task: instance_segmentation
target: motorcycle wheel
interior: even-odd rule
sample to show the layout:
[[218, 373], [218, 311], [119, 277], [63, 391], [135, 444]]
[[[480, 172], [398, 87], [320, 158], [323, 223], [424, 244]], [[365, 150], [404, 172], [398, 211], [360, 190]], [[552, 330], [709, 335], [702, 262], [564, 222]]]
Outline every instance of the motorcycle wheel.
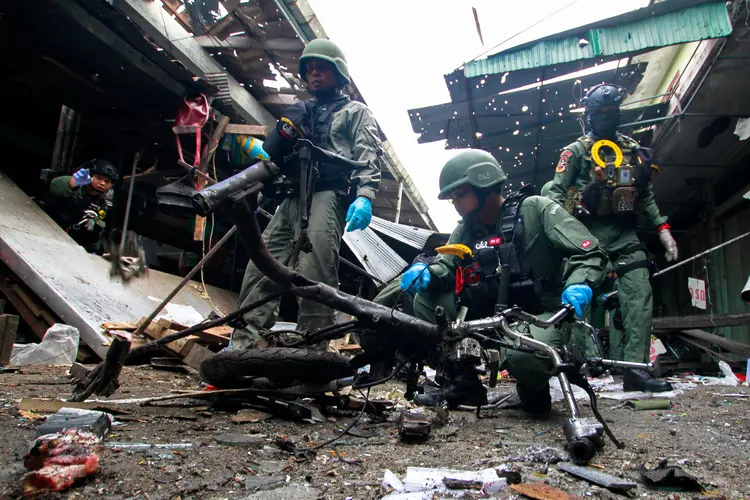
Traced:
[[333, 352], [324, 352], [292, 348], [259, 348], [239, 351], [230, 351], [219, 353], [203, 362], [200, 368], [200, 373], [206, 382], [219, 388], [244, 388], [243, 378], [252, 377], [263, 377], [278, 383], [290, 384], [296, 381], [312, 384], [329, 382], [329, 381], [354, 375], [355, 371], [349, 364], [349, 358]]

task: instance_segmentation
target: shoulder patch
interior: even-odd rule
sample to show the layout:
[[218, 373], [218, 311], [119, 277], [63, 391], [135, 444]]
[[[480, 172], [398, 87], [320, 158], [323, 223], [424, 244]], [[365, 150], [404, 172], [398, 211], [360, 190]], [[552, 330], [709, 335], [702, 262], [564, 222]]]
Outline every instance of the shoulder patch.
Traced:
[[555, 170], [556, 173], [561, 173], [565, 172], [569, 158], [571, 158], [573, 154], [570, 150], [564, 150], [561, 155], [560, 159]]
[[551, 210], [550, 213], [550, 215], [555, 215], [558, 210], [560, 207], [560, 205], [556, 204], [555, 204]]
[[580, 243], [581, 248], [585, 249], [589, 248], [592, 244], [592, 241], [588, 239], [587, 239]]

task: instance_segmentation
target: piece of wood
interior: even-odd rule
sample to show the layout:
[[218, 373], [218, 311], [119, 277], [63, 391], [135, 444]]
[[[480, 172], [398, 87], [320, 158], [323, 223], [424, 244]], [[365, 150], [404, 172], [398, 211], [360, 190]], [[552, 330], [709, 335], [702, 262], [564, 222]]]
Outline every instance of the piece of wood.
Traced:
[[46, 332], [50, 325], [46, 323], [43, 319], [38, 318], [28, 307], [24, 301], [12, 290], [12, 283], [0, 276], [0, 289], [8, 301], [12, 304], [15, 309], [38, 338], [39, 340], [43, 339]]
[[358, 344], [347, 344], [345, 345], [341, 346], [337, 349], [342, 352], [362, 350], [360, 349], [362, 349], [360, 345]]
[[200, 367], [203, 362], [204, 361], [214, 356], [213, 352], [212, 352], [204, 347], [197, 344], [194, 344], [183, 360], [184, 363], [195, 370], [200, 371]]
[[37, 317], [41, 317], [42, 309], [20, 285], [15, 284], [10, 287], [21, 299], [26, 305], [31, 312]]
[[19, 322], [19, 317], [14, 315], [4, 315], [0, 315], [0, 365], [6, 366], [9, 364], [13, 346], [15, 339]]
[[224, 131], [227, 134], [249, 135], [254, 137], [265, 138], [268, 133], [268, 127], [260, 125], [234, 124], [228, 124]]
[[714, 344], [726, 351], [746, 357], [750, 357], [750, 345], [731, 340], [720, 336], [696, 329], [685, 329], [678, 332], [678, 334], [688, 336], [712, 344]]
[[159, 318], [156, 322], [164, 328], [177, 331], [181, 331], [187, 329], [188, 327], [168, 319], [164, 318]]
[[661, 317], [652, 319], [652, 326], [654, 330], [685, 330], [747, 325], [750, 324], [750, 313], [736, 313], [732, 314], [716, 314], [712, 317], [708, 315], [700, 315], [676, 317]]
[[101, 325], [102, 329], [107, 330], [113, 330], [132, 331], [137, 328], [137, 324], [130, 322], [106, 322]]
[[510, 486], [511, 490], [515, 492], [534, 499], [541, 500], [569, 500], [579, 498], [566, 492], [543, 483], [524, 483], [522, 484], [514, 484]]
[[234, 329], [228, 326], [218, 326], [220, 327], [215, 327], [205, 330], [205, 332], [210, 334], [215, 335], [226, 337], [230, 336]]
[[206, 332], [198, 332], [194, 334], [195, 338], [202, 343], [221, 346], [226, 346], [229, 342], [229, 338], [225, 336], [221, 335], [214, 334]]
[[37, 413], [48, 414], [55, 413], [62, 408], [69, 408], [86, 409], [104, 411], [114, 414], [129, 414], [130, 412], [123, 408], [119, 408], [113, 404], [90, 402], [75, 402], [52, 399], [22, 398], [19, 406], [19, 410], [24, 411], [32, 411]]
[[93, 394], [95, 394], [105, 397], [109, 396], [115, 392], [119, 386], [118, 378], [131, 347], [130, 342], [122, 337], [116, 335], [113, 337], [112, 342], [108, 350], [104, 361], [91, 370], [82, 381], [76, 382], [73, 394], [69, 400], [75, 402], [80, 402], [84, 401]]

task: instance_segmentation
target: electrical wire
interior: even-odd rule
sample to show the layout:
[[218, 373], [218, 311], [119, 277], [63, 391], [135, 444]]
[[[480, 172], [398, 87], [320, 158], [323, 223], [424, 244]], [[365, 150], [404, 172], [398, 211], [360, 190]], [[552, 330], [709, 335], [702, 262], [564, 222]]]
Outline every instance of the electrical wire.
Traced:
[[297, 448], [294, 452], [302, 455], [306, 455], [316, 450], [320, 449], [333, 443], [345, 435], [356, 425], [363, 415], [370, 404], [369, 400], [370, 388], [368, 388], [366, 396], [360, 389], [359, 392], [365, 400], [365, 402], [359, 414], [355, 418], [342, 432], [330, 439], [313, 447], [307, 448]]
[[[213, 310], [222, 317], [225, 313], [214, 304], [205, 283], [204, 274], [204, 267], [201, 267], [200, 273], [203, 290], [209, 303]], [[218, 148], [218, 140], [215, 149], [213, 149], [207, 152], [207, 154], [212, 155], [212, 166], [214, 179], [218, 180], [215, 162], [215, 153]], [[215, 225], [215, 216], [213, 212], [211, 215], [211, 230], [209, 235], [208, 248], [211, 249]], [[206, 254], [206, 242], [205, 233], [206, 229], [204, 220], [204, 224], [202, 236], [202, 252], [204, 258]]]
[[556, 15], [581, 0], [574, 0], [548, 15], [507, 38], [489, 49], [486, 50], [477, 56], [471, 59], [471, 61], [478, 59], [488, 53], [493, 51], [504, 44], [529, 30]]

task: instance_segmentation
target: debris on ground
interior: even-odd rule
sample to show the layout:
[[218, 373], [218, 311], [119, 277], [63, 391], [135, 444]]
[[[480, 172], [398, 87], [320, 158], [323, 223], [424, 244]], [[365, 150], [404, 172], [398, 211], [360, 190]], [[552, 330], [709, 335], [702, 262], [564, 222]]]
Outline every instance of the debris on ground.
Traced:
[[266, 413], [258, 410], [250, 409], [242, 409], [237, 412], [237, 414], [231, 418], [231, 422], [239, 424], [246, 423], [256, 423], [261, 422], [271, 417], [270, 413]]
[[24, 458], [24, 466], [31, 471], [22, 478], [22, 487], [25, 495], [32, 495], [54, 491], [63, 491], [69, 488], [82, 479], [95, 474], [99, 471], [99, 437], [87, 431], [72, 428], [59, 433], [45, 435], [36, 439], [30, 450]]
[[635, 482], [625, 480], [602, 472], [594, 468], [581, 466], [565, 463], [560, 463], [557, 468], [574, 476], [594, 484], [599, 485], [613, 491], [622, 492], [626, 492], [638, 486]]
[[671, 403], [669, 399], [651, 399], [647, 400], [635, 400], [627, 401], [627, 406], [639, 411], [652, 410], [666, 410], [671, 408]]
[[[464, 494], [475, 494], [490, 495], [503, 490], [507, 484], [505, 478], [499, 477], [495, 469], [486, 469], [478, 471], [470, 471], [439, 468], [408, 467], [404, 479], [400, 479], [388, 469], [385, 470], [382, 485], [383, 489], [390, 494], [386, 495], [384, 499], [395, 500], [404, 499], [414, 500], [421, 499], [430, 500], [437, 493], [452, 493], [452, 496], [460, 496]], [[418, 492], [422, 494], [418, 496], [413, 495]]]
[[427, 416], [414, 412], [401, 411], [399, 422], [399, 435], [401, 440], [406, 442], [417, 441], [424, 441], [428, 439], [431, 431], [431, 423]]
[[113, 416], [105, 412], [66, 407], [59, 410], [51, 416], [41, 425], [37, 429], [37, 436], [59, 433], [69, 428], [74, 428], [92, 433], [102, 440], [110, 430], [113, 420]]
[[10, 365], [14, 366], [43, 365], [71, 365], [75, 360], [78, 352], [79, 340], [79, 332], [77, 328], [63, 324], [53, 324], [46, 332], [40, 344], [13, 344], [13, 349], [11, 353]]
[[523, 495], [533, 499], [542, 500], [569, 500], [577, 498], [577, 497], [559, 489], [543, 483], [526, 483], [522, 484], [515, 484], [510, 486], [512, 491]]
[[534, 445], [528, 448], [524, 454], [516, 456], [510, 456], [501, 460], [504, 462], [534, 462], [552, 464], [568, 461], [570, 458], [567, 452], [554, 447], [550, 447]]
[[642, 465], [639, 470], [639, 472], [647, 484], [662, 488], [677, 488], [687, 491], [702, 491], [703, 488], [695, 477], [688, 473], [678, 466], [669, 466], [667, 460], [663, 460], [653, 469], [649, 469]]

